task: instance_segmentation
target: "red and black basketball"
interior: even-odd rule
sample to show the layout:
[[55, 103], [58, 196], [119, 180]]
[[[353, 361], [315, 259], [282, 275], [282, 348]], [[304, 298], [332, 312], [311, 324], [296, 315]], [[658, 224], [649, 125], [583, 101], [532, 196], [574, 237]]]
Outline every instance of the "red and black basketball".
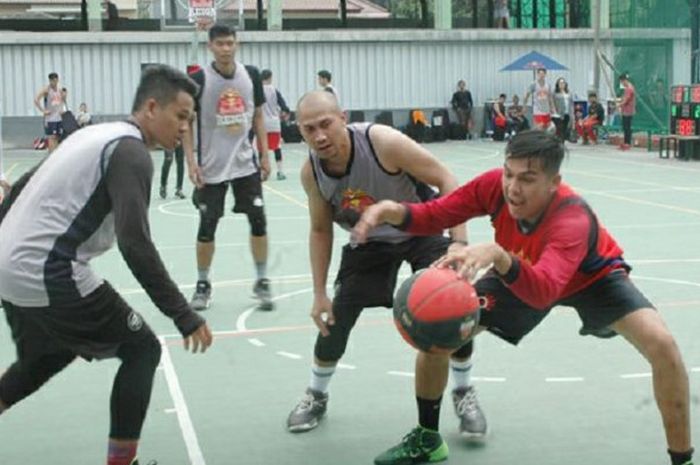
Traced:
[[479, 299], [474, 288], [467, 280], [460, 278], [454, 270], [446, 268], [427, 268], [417, 272], [404, 281], [397, 292], [394, 302], [394, 321], [402, 337], [410, 344], [420, 350], [428, 352], [451, 352], [460, 347], [471, 339], [478, 323], [480, 311]]

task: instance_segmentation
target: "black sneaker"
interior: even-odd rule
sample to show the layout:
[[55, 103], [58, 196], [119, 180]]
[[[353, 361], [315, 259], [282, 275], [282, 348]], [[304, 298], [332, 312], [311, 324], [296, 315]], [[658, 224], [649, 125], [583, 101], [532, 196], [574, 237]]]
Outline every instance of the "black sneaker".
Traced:
[[201, 280], [197, 282], [194, 294], [190, 303], [191, 306], [194, 310], [199, 311], [206, 310], [209, 306], [211, 302], [211, 284], [207, 281]]
[[284, 180], [286, 179], [286, 175], [282, 172], [277, 171], [277, 180]]
[[328, 394], [319, 392], [307, 387], [304, 397], [301, 400], [295, 407], [289, 415], [287, 422], [288, 431], [296, 433], [309, 431], [317, 427], [319, 422], [326, 412], [328, 400]]
[[183, 193], [181, 189], [177, 189], [174, 194], [175, 197], [179, 199], [185, 199], [186, 197], [184, 193]]
[[260, 305], [259, 303], [258, 309], [264, 311], [271, 311], [275, 308], [272, 300], [270, 286], [270, 280], [266, 278], [261, 278], [256, 281], [253, 290], [254, 297], [260, 300]]
[[478, 403], [475, 390], [473, 386], [469, 386], [465, 388], [457, 388], [452, 391], [452, 397], [456, 415], [459, 419], [459, 431], [462, 437], [474, 440], [481, 440], [487, 435], [488, 429], [485, 417]]
[[159, 192], [160, 197], [161, 199], [165, 199], [167, 197], [167, 193], [166, 188], [165, 186], [161, 186]]

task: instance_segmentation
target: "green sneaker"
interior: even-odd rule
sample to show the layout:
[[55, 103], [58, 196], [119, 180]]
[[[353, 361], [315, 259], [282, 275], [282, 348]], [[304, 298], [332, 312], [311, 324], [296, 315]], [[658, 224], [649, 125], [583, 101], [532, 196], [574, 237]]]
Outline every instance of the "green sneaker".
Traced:
[[442, 438], [439, 432], [431, 430], [418, 426], [405, 436], [398, 445], [394, 446], [375, 458], [374, 465], [409, 465], [430, 462], [437, 462], [446, 460], [449, 452], [447, 444]]

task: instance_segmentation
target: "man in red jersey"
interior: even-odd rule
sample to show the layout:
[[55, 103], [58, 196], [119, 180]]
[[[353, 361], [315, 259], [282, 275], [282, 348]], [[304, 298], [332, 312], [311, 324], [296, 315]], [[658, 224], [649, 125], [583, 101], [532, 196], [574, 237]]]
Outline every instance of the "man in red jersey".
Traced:
[[[515, 345], [542, 321], [555, 305], [574, 306], [582, 322], [581, 334], [610, 337], [620, 333], [651, 363], [655, 398], [663, 420], [671, 463], [675, 465], [692, 465], [692, 450], [690, 439], [689, 389], [687, 373], [675, 341], [659, 314], [628, 278], [630, 268], [624, 261], [621, 248], [599, 222], [587, 203], [561, 180], [560, 166], [564, 156], [564, 148], [555, 136], [539, 131], [525, 131], [515, 136], [507, 146], [504, 167], [486, 172], [444, 197], [421, 204], [412, 204], [383, 201], [366, 209], [354, 230], [355, 240], [362, 242], [368, 231], [381, 223], [389, 223], [416, 235], [431, 234], [476, 217], [490, 215], [497, 242], [453, 248], [437, 262], [437, 266], [454, 266], [466, 279], [473, 279], [478, 270], [489, 269], [474, 285], [486, 303], [479, 322], [480, 327]], [[437, 363], [428, 375], [446, 377], [448, 372]]]

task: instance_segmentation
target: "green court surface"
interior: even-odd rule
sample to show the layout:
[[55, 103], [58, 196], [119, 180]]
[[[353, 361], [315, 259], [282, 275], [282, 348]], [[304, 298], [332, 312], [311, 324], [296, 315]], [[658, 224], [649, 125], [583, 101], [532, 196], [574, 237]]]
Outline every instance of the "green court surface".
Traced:
[[[229, 214], [220, 224], [213, 270], [214, 303], [204, 314], [216, 334], [214, 345], [204, 356], [185, 353], [172, 323], [156, 310], [114, 249], [93, 264], [148, 321], [165, 345], [140, 448], [142, 464], [153, 458], [161, 465], [280, 465], [369, 465], [377, 454], [395, 443], [417, 423], [412, 377], [415, 352], [401, 340], [386, 309], [366, 309], [351, 337], [349, 348], [331, 384], [328, 416], [315, 431], [294, 435], [285, 432], [286, 417], [306, 388], [316, 332], [308, 315], [311, 303], [311, 279], [308, 261], [308, 215], [298, 173], [306, 154], [304, 145], [285, 145], [287, 180], [266, 182], [265, 194], [270, 242], [269, 267], [277, 309], [269, 313], [254, 312], [251, 294], [254, 272], [248, 246], [247, 219]], [[459, 436], [449, 394], [444, 398], [441, 430], [451, 448], [448, 464], [491, 465], [590, 465], [594, 464], [653, 465], [668, 463], [660, 418], [654, 402], [648, 364], [623, 339], [604, 340], [578, 336], [579, 321], [573, 309], [558, 308], [519, 347], [512, 347], [488, 334], [477, 337], [473, 377], [491, 432], [483, 445], [466, 444]], [[655, 154], [636, 149], [623, 154], [608, 146], [572, 146], [563, 168], [563, 177], [583, 195], [624, 248], [626, 258], [634, 266], [633, 279], [659, 309], [677, 339], [689, 371], [692, 398], [691, 411], [696, 445], [699, 431], [700, 341], [697, 337], [700, 302], [700, 164], [657, 159]], [[34, 395], [6, 412], [0, 419], [0, 465], [49, 464], [99, 464], [105, 462], [111, 382], [118, 362], [76, 362]], [[153, 187], [151, 216], [153, 237], [171, 274], [189, 298], [196, 278], [194, 246], [198, 217], [189, 200], [159, 199], [156, 180]], [[502, 142], [451, 142], [426, 145], [464, 182], [479, 172], [502, 164]], [[13, 151], [5, 154], [5, 167], [13, 180], [40, 158], [39, 152]], [[9, 366], [15, 356], [7, 325], [0, 323], [0, 365]], [[470, 223], [470, 238], [475, 242], [492, 240], [489, 222], [480, 220]], [[337, 269], [340, 249], [348, 235], [337, 228], [332, 273]], [[157, 181], [162, 153], [154, 153]]]

